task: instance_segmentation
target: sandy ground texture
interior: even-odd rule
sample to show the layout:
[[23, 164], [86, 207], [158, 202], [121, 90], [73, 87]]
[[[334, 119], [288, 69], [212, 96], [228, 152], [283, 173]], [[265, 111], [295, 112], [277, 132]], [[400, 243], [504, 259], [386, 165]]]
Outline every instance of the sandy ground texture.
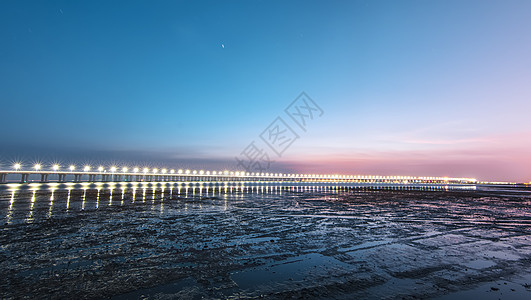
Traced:
[[531, 193], [524, 189], [457, 191], [374, 190], [292, 188], [228, 189], [216, 190], [178, 189], [156, 186], [136, 189], [100, 186], [96, 188], [28, 188], [24, 189], [6, 188], [0, 191], [0, 216], [2, 220], [0, 231], [0, 299], [42, 298], [181, 299], [306, 299], [310, 298], [333, 299], [531, 299]]

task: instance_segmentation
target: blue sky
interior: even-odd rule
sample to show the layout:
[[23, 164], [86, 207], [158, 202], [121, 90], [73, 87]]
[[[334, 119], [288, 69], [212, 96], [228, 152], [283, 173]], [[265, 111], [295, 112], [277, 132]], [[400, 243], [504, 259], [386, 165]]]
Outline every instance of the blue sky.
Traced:
[[389, 175], [468, 176], [488, 179], [531, 180], [529, 155], [531, 124], [529, 120], [531, 68], [531, 1], [156, 1], [1, 1], [0, 6], [0, 89], [2, 138], [1, 163], [8, 166], [15, 160], [48, 162], [66, 160], [94, 163], [110, 160], [126, 164], [149, 163], [208, 168], [233, 168], [234, 158], [278, 116], [283, 116], [283, 109], [304, 90], [325, 112], [276, 162], [272, 169], [310, 172]]

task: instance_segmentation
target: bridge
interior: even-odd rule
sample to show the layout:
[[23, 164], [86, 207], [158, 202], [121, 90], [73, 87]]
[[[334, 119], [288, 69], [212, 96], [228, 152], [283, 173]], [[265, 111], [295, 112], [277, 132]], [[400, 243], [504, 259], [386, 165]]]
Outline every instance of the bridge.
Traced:
[[141, 169], [124, 167], [119, 169], [113, 166], [109, 168], [99, 167], [96, 171], [92, 171], [89, 165], [78, 171], [75, 166], [70, 166], [67, 170], [61, 171], [58, 165], [53, 165], [51, 170], [43, 170], [41, 165], [37, 164], [31, 170], [23, 170], [17, 163], [12, 170], [0, 170], [0, 183], [18, 182], [23, 183], [39, 182], [43, 183], [52, 182], [64, 183], [69, 182], [79, 183], [84, 182], [236, 182], [240, 181], [247, 182], [295, 182], [318, 183], [382, 183], [405, 184], [476, 184], [477, 180], [472, 178], [428, 177], [402, 176], [356, 175], [324, 174], [297, 174], [275, 173], [259, 173], [239, 171], [209, 171], [162, 169], [155, 168], [151, 169], [147, 168]]

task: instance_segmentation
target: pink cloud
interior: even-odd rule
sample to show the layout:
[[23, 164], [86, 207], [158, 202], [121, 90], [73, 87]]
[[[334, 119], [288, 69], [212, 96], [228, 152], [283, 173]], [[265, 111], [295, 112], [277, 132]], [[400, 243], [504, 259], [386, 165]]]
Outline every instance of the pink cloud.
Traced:
[[395, 175], [428, 176], [474, 177], [481, 180], [529, 182], [531, 178], [531, 132], [517, 132], [500, 135], [500, 134], [465, 140], [448, 141], [434, 140], [419, 140], [418, 144], [446, 145], [442, 147], [438, 147], [429, 149], [384, 151], [380, 150], [368, 151], [358, 151], [334, 149], [335, 154], [303, 154], [289, 157], [281, 161], [282, 165], [301, 172], [317, 173], [315, 172], [331, 173]]

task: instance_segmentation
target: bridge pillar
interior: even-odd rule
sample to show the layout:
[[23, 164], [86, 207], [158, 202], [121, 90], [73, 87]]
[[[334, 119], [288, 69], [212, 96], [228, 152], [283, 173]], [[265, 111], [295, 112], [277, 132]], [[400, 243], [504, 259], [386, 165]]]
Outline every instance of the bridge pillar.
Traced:
[[21, 183], [26, 183], [28, 180], [29, 174], [21, 174]]
[[0, 183], [6, 183], [6, 179], [7, 175], [6, 177], [7, 174], [3, 173], [1, 174], [0, 175]]
[[44, 182], [48, 182], [48, 174], [41, 174], [41, 182], [46, 183]]
[[81, 176], [80, 174], [74, 174], [74, 182], [80, 182]]

